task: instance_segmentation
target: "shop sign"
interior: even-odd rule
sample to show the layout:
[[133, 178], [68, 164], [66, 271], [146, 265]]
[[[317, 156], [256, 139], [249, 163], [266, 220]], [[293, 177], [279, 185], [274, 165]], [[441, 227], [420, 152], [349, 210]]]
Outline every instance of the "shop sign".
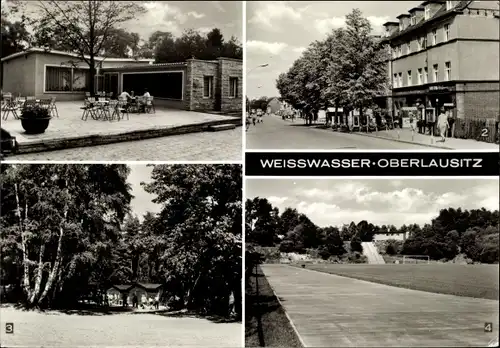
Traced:
[[402, 107], [401, 110], [408, 111], [417, 111], [418, 109], [417, 107], [409, 106], [404, 106], [406, 107]]
[[455, 106], [454, 103], [444, 103], [443, 106], [448, 107], [454, 107]]

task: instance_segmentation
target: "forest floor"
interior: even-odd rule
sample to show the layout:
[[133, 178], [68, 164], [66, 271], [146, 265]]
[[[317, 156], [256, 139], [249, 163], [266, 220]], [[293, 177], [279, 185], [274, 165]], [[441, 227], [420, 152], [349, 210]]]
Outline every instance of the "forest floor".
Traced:
[[[10, 347], [19, 346], [26, 347], [43, 346], [47, 347], [120, 346], [146, 346], [237, 347], [242, 345], [242, 335], [241, 322], [234, 322], [230, 323], [191, 316], [174, 316], [146, 313], [130, 313], [118, 312], [114, 314], [79, 312], [74, 314], [62, 313], [58, 311], [26, 311], [10, 305], [3, 305], [0, 309], [0, 321], [1, 325], [0, 346]], [[7, 333], [8, 322], [13, 324], [13, 333]]]

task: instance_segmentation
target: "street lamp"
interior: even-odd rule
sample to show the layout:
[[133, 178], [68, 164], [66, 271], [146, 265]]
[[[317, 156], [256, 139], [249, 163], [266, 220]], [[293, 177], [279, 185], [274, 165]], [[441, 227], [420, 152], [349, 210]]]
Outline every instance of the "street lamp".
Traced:
[[264, 64], [262, 64], [255, 67], [251, 69], [247, 72], [247, 75], [253, 71], [259, 68], [267, 67], [270, 64], [266, 63]]

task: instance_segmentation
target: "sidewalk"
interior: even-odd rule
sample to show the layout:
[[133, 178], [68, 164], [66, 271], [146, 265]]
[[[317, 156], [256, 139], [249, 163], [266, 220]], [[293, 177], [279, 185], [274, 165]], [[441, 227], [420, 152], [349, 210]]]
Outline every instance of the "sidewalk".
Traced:
[[156, 113], [144, 114], [130, 114], [128, 119], [117, 121], [94, 120], [90, 117], [85, 121], [81, 119], [82, 112], [80, 102], [57, 102], [59, 117], [52, 118], [45, 133], [33, 135], [29, 135], [25, 133], [20, 120], [16, 120], [10, 115], [7, 121], [2, 120], [2, 128], [9, 132], [11, 136], [15, 137], [19, 147], [18, 153], [27, 153], [106, 144], [174, 135], [207, 131], [216, 126], [231, 124], [239, 126], [243, 123], [240, 117], [235, 117], [173, 109], [157, 108]]
[[416, 132], [412, 133], [411, 129], [394, 129], [392, 130], [385, 130], [371, 133], [355, 132], [353, 134], [370, 137], [379, 138], [405, 143], [416, 144], [429, 147], [453, 150], [484, 150], [499, 151], [499, 144], [489, 143], [469, 139], [447, 138], [444, 143], [440, 141], [440, 137], [420, 134]]

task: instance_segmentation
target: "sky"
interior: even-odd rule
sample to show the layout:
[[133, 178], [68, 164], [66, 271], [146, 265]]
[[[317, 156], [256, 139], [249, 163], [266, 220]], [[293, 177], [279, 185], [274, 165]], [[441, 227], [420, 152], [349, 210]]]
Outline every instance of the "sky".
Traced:
[[144, 164], [133, 164], [129, 166], [131, 170], [127, 181], [131, 184], [133, 198], [131, 202], [131, 211], [132, 215], [137, 215], [141, 221], [144, 214], [149, 211], [155, 213], [160, 212], [161, 206], [151, 201], [157, 196], [146, 193], [140, 183], [143, 182], [151, 182], [151, 177], [152, 167], [148, 167]]
[[[216, 27], [220, 29], [224, 37], [228, 40], [234, 35], [241, 43], [242, 39], [242, 16], [243, 6], [241, 1], [144, 1], [145, 13], [137, 16], [137, 18], [125, 23], [120, 26], [125, 30], [138, 33], [142, 39], [147, 40], [151, 34], [157, 31], [165, 31], [170, 32], [176, 37], [181, 35], [184, 30], [189, 29], [194, 29], [199, 31], [205, 33]], [[27, 8], [30, 13], [36, 8], [36, 1], [26, 1]], [[1, 0], [2, 11], [8, 10], [9, 1]]]
[[401, 180], [387, 179], [380, 180], [374, 179], [353, 180], [339, 179], [247, 179], [246, 184], [246, 198], [252, 199], [256, 197], [266, 198], [282, 213], [286, 207], [296, 208], [300, 213], [304, 213], [316, 224], [321, 227], [341, 225], [364, 220], [374, 224], [383, 225], [391, 224], [399, 227], [404, 224], [417, 223], [421, 225], [428, 223], [439, 214], [440, 209], [448, 208], [479, 209], [483, 207], [492, 211], [499, 209], [499, 179], [405, 179]]
[[[267, 2], [248, 1], [246, 7], [247, 24], [246, 29], [247, 92], [248, 97], [252, 99], [264, 96], [270, 97], [279, 96], [275, 82], [280, 73], [286, 72], [309, 44], [316, 40], [323, 40], [331, 29], [344, 26], [345, 15], [349, 13], [355, 8], [360, 9], [364, 17], [371, 22], [374, 34], [382, 34], [382, 24], [388, 21], [397, 21], [396, 17], [414, 7], [419, 5], [424, 1], [335, 1], [323, 2], [313, 1], [291, 2]], [[267, 64], [267, 67], [256, 68], [257, 66]]]

